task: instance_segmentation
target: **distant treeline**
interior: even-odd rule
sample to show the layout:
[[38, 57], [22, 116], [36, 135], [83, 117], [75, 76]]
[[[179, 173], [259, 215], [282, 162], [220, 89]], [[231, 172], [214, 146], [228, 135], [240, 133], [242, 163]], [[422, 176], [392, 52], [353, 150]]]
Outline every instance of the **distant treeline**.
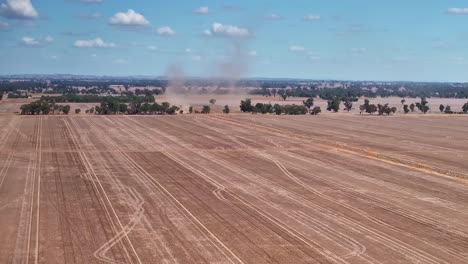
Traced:
[[72, 94], [66, 94], [59, 96], [41, 96], [41, 100], [49, 102], [62, 103], [90, 103], [113, 102], [124, 103], [137, 102], [141, 103], [148, 102], [154, 102], [155, 100], [154, 96], [152, 95], [138, 96], [134, 95], [116, 96], [101, 96], [92, 94], [88, 95]]
[[346, 98], [353, 98], [366, 97], [370, 98], [383, 97], [383, 98], [393, 96], [405, 98], [428, 98], [432, 97], [449, 98], [468, 98], [468, 86], [435, 85], [421, 86], [411, 86], [401, 90], [401, 86], [391, 86], [379, 87], [374, 89], [353, 85], [344, 89], [343, 87], [337, 88], [298, 87], [286, 89], [276, 88], [261, 88], [251, 90], [251, 94], [267, 96], [295, 97], [319, 97], [325, 100], [330, 100], [335, 97]]

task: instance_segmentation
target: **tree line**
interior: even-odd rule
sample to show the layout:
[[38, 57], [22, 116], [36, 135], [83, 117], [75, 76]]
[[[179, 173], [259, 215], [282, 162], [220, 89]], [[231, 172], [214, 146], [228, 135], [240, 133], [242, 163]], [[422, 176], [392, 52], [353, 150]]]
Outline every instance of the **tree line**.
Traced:
[[297, 105], [293, 104], [291, 105], [285, 105], [275, 104], [273, 105], [269, 103], [268, 104], [264, 103], [259, 103], [252, 105], [251, 99], [242, 100], [240, 104], [240, 108], [241, 112], [250, 113], [272, 114], [281, 115], [283, 114], [288, 115], [303, 115], [307, 114], [318, 115], [321, 111], [320, 107], [317, 106], [313, 108], [313, 98], [309, 98], [303, 102], [303, 105]]
[[153, 95], [136, 96], [136, 95], [112, 96], [103, 96], [92, 94], [87, 95], [73, 94], [65, 94], [58, 96], [41, 96], [41, 100], [49, 102], [62, 103], [67, 103], [65, 102], [74, 103], [91, 103], [112, 102], [127, 103], [134, 102], [147, 103], [156, 101]]

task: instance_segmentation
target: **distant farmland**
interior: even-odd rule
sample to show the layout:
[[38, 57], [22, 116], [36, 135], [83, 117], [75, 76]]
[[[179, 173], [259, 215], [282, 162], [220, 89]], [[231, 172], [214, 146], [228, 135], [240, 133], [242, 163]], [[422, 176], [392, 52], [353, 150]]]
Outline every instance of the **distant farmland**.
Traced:
[[321, 263], [468, 263], [468, 116], [426, 116], [422, 115], [383, 117], [348, 115], [298, 116], [246, 115], [226, 115], [130, 116], [28, 116], [0, 115], [0, 263]]

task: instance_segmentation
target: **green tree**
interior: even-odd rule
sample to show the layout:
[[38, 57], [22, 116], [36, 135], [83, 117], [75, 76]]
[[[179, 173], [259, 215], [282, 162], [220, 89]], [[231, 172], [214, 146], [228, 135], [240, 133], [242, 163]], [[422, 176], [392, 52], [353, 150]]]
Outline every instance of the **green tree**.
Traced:
[[64, 114], [68, 115], [69, 111], [70, 113], [70, 108], [72, 108], [68, 105], [64, 105], [62, 110]]
[[441, 113], [444, 112], [445, 106], [442, 104], [440, 104], [439, 109]]
[[449, 105], [448, 104], [445, 108], [445, 111], [443, 111], [447, 114], [451, 114], [454, 112], [451, 110], [451, 106]]
[[246, 101], [242, 100], [240, 106], [240, 110], [243, 112], [252, 112], [254, 109], [253, 105], [252, 107], [251, 99], [247, 99], [245, 100]]
[[349, 112], [352, 110], [353, 103], [352, 102], [350, 98], [346, 98], [344, 102], [345, 110]]
[[307, 100], [303, 101], [304, 106], [307, 107], [308, 111], [310, 112], [311, 107], [314, 105], [314, 99], [313, 97], [309, 97]]
[[210, 99], [209, 102], [212, 106], [215, 105], [216, 101], [216, 99]]
[[283, 101], [287, 101], [286, 100], [289, 96], [289, 95], [285, 89], [280, 89], [278, 92], [278, 93], [283, 100]]
[[312, 109], [311, 114], [312, 115], [319, 115], [317, 114], [321, 113], [321, 108], [318, 106], [316, 106]]
[[369, 104], [368, 109], [366, 111], [371, 115], [372, 115], [378, 111], [378, 107], [374, 104]]
[[413, 111], [414, 113], [415, 108], [415, 104], [413, 103], [409, 106], [412, 113]]
[[123, 113], [127, 113], [128, 111], [128, 105], [124, 103], [120, 103], [118, 106], [118, 110], [119, 108], [118, 112]]
[[428, 107], [428, 102], [425, 97], [422, 97], [421, 100], [421, 102], [416, 103], [416, 107], [422, 112], [425, 114], [426, 113], [430, 110], [429, 105]]
[[273, 112], [277, 115], [281, 115], [283, 112], [283, 107], [281, 105], [277, 104], [276, 103], [273, 107]]
[[189, 113], [192, 114], [193, 112], [193, 108], [191, 105], [189, 108]]
[[327, 111], [329, 111], [338, 112], [341, 102], [340, 98], [336, 97], [332, 98], [334, 99], [328, 101]]
[[410, 112], [409, 106], [406, 104], [403, 106], [404, 113], [407, 114]]
[[464, 104], [462, 108], [462, 110], [464, 113], [468, 113], [468, 102]]
[[228, 105], [225, 105], [223, 111], [223, 113], [228, 114], [230, 113], [230, 109]]
[[75, 114], [80, 114], [81, 110], [82, 109], [77, 108], [76, 110], [75, 108]]
[[211, 107], [208, 105], [204, 105], [202, 109], [202, 112], [201, 113], [205, 114], [209, 114], [211, 110]]

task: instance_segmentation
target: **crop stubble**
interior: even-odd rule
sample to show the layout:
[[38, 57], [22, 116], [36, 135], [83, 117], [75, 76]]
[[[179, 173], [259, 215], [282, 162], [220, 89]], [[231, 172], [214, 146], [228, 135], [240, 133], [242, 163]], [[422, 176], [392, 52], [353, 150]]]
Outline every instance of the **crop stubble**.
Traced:
[[468, 202], [468, 119], [463, 117], [368, 117], [335, 115], [286, 117], [246, 115], [124, 116], [69, 116], [29, 117], [6, 115], [0, 118], [0, 263], [381, 263], [468, 263]]

